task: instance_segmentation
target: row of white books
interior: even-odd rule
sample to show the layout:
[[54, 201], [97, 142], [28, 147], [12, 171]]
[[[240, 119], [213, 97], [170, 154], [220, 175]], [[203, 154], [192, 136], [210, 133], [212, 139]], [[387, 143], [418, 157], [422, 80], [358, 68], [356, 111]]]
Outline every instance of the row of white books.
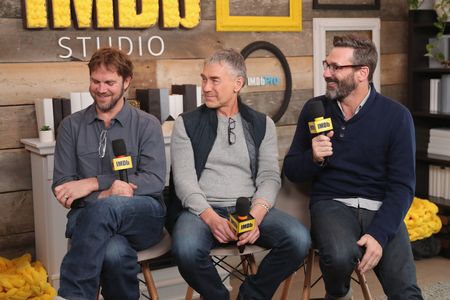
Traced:
[[430, 137], [428, 145], [428, 154], [434, 154], [439, 155], [450, 156], [450, 128], [431, 128], [430, 131]]
[[438, 78], [434, 78], [430, 79], [430, 92], [429, 99], [430, 103], [429, 104], [430, 112], [450, 113], [450, 74], [445, 74]]
[[439, 197], [447, 199], [450, 199], [450, 167], [445, 167], [433, 165], [429, 165], [429, 196]]

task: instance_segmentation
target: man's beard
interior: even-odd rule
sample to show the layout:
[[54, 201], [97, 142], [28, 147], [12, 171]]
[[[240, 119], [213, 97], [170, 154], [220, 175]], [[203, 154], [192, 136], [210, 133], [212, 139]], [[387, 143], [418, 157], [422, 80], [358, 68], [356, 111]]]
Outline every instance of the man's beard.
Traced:
[[334, 89], [329, 89], [327, 88], [325, 95], [328, 99], [332, 100], [336, 100], [340, 102], [341, 102], [356, 89], [356, 83], [353, 78], [353, 72], [346, 77], [341, 80], [339, 80], [335, 78], [325, 78], [326, 82], [333, 82], [337, 84], [337, 87]]
[[[114, 108], [118, 101], [122, 99], [125, 92], [124, 87], [122, 86], [120, 95], [117, 97], [112, 99], [111, 102], [105, 104], [101, 104], [96, 101], [95, 102], [96, 107], [102, 112], [105, 113], [110, 111]], [[94, 98], [95, 100], [95, 97]]]

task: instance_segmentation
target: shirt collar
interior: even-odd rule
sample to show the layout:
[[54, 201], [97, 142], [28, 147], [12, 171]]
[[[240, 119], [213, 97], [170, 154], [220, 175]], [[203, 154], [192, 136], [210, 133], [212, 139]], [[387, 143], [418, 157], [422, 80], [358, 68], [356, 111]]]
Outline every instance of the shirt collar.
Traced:
[[[130, 116], [129, 111], [131, 110], [131, 106], [125, 98], [124, 105], [117, 115], [112, 119], [115, 120], [120, 124], [123, 126], [125, 126], [129, 120]], [[101, 120], [97, 117], [96, 107], [95, 109], [95, 102], [86, 109], [86, 116], [88, 124], [90, 124], [97, 120]]]
[[[357, 114], [362, 108], [363, 106], [367, 101], [370, 95], [371, 91], [371, 86], [369, 85], [368, 93], [367, 94], [364, 98], [360, 104], [356, 109], [353, 116]], [[343, 114], [344, 114], [341, 103], [340, 101], [336, 101], [342, 113]]]

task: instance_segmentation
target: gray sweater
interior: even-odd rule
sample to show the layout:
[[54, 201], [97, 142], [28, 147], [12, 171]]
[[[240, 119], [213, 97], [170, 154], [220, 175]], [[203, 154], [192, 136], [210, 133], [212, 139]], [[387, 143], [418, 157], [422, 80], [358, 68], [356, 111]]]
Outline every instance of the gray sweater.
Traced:
[[176, 193], [184, 208], [188, 208], [194, 214], [198, 215], [211, 206], [216, 207], [223, 207], [234, 206], [238, 197], [249, 197], [253, 199], [262, 198], [273, 205], [281, 184], [278, 162], [278, 154], [276, 129], [272, 120], [267, 118], [266, 133], [259, 150], [257, 179], [253, 181], [250, 166], [250, 161], [244, 135], [240, 113], [232, 117], [236, 122], [236, 126], [233, 131], [236, 136], [236, 141], [233, 145], [229, 145], [228, 138], [228, 117], [218, 115], [218, 121], [217, 136], [213, 147], [209, 155], [204, 169], [199, 180], [196, 175], [192, 145], [190, 140], [186, 133], [182, 117], [177, 118], [172, 135], [171, 144], [171, 160]]

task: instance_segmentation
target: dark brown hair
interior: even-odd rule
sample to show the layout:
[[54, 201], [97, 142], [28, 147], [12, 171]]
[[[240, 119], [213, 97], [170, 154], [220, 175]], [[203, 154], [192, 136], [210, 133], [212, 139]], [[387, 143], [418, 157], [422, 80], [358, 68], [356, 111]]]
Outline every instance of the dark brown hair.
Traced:
[[131, 61], [126, 53], [118, 49], [112, 48], [101, 48], [96, 51], [92, 56], [88, 64], [90, 74], [97, 69], [103, 64], [108, 70], [112, 71], [116, 71], [124, 80], [133, 77], [133, 65]]

